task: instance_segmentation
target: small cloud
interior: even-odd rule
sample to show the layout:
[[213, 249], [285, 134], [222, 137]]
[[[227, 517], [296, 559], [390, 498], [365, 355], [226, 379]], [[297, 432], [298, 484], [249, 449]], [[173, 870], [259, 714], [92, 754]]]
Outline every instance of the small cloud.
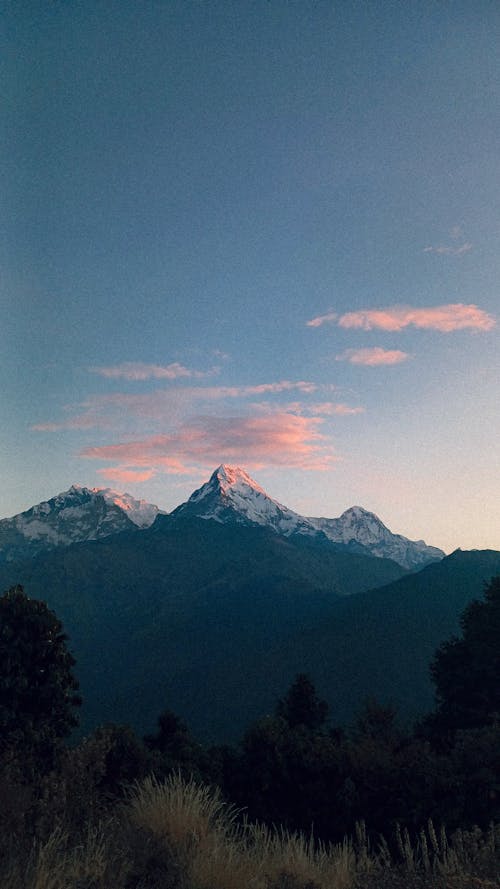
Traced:
[[335, 321], [338, 317], [337, 313], [333, 312], [329, 312], [323, 315], [315, 317], [306, 322], [306, 325], [312, 327], [317, 327], [321, 326], [325, 323], [329, 323]]
[[177, 362], [165, 366], [138, 362], [124, 362], [118, 365], [106, 367], [89, 367], [90, 372], [95, 373], [101, 376], [112, 379], [124, 379], [128, 380], [141, 381], [149, 379], [163, 379], [172, 380], [180, 378], [201, 378], [213, 374], [217, 369], [212, 369], [207, 372], [195, 371]]
[[336, 361], [347, 361], [353, 364], [368, 366], [372, 366], [393, 365], [398, 364], [406, 360], [410, 357], [408, 353], [398, 350], [386, 350], [380, 347], [374, 347], [372, 348], [348, 349], [336, 356]]
[[104, 417], [99, 417], [90, 411], [86, 413], [79, 415], [57, 422], [46, 422], [34, 424], [30, 427], [30, 431], [45, 432], [55, 432], [65, 430], [78, 430], [80, 431], [110, 425], [109, 420]]
[[338, 415], [339, 416], [356, 415], [364, 412], [365, 408], [358, 406], [354, 407], [345, 404], [328, 401], [323, 402], [311, 403], [300, 401], [292, 401], [278, 405], [267, 402], [253, 403], [249, 405], [252, 410], [262, 415], [276, 414], [278, 412], [284, 412], [301, 415], [323, 417]]
[[230, 353], [224, 351], [219, 349], [214, 349], [212, 355], [219, 360], [223, 361], [227, 361], [231, 360], [231, 356]]
[[409, 326], [424, 329], [430, 329], [445, 333], [463, 329], [471, 329], [483, 331], [487, 331], [493, 328], [496, 322], [494, 318], [475, 304], [447, 304], [442, 306], [417, 308], [404, 306], [396, 306], [383, 309], [373, 309], [363, 310], [347, 313], [341, 316], [337, 324], [344, 328], [352, 328], [365, 330], [378, 329], [397, 332]]
[[365, 412], [365, 408], [361, 406], [357, 406], [355, 407], [341, 403], [323, 402], [321, 403], [310, 405], [310, 410], [318, 415], [327, 416], [340, 416], [357, 415]]
[[460, 256], [472, 250], [473, 245], [469, 242], [464, 242], [463, 244], [455, 246], [440, 245], [438, 246], [428, 246], [422, 249], [424, 253], [432, 253], [438, 255], [443, 255]]

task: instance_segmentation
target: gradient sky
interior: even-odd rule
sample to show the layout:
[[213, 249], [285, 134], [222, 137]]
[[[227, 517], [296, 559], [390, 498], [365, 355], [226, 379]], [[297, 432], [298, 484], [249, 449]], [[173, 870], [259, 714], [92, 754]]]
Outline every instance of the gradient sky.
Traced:
[[279, 501], [306, 515], [336, 516], [355, 503], [374, 511], [392, 530], [445, 548], [500, 548], [500, 173], [500, 7], [497, 0], [393, 2], [300, 0], [128, 2], [16, 2], [3, 4], [1, 30], [3, 113], [0, 361], [2, 384], [0, 517], [11, 515], [67, 489], [73, 482], [128, 491], [171, 510], [222, 462], [243, 466]]

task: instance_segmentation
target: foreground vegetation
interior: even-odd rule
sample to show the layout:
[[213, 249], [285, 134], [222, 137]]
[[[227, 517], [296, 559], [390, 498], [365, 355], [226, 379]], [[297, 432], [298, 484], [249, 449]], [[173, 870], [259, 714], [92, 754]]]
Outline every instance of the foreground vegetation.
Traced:
[[[30, 844], [27, 835], [3, 832], [1, 878], [2, 889], [473, 889], [493, 889], [500, 885], [497, 879], [500, 868], [500, 826], [486, 830], [457, 831], [451, 836], [436, 830], [431, 822], [413, 838], [405, 831], [395, 833], [393, 850], [382, 837], [375, 845], [369, 841], [363, 824], [358, 825], [355, 837], [327, 845], [308, 837], [241, 821], [236, 810], [222, 801], [220, 792], [173, 774], [165, 782], [149, 777], [131, 786], [123, 803], [93, 812], [90, 819], [78, 822], [73, 789], [68, 785], [57, 824], [46, 825], [46, 834]], [[38, 815], [43, 817], [43, 804]]]
[[238, 747], [203, 748], [192, 739], [186, 726], [169, 710], [159, 716], [157, 732], [140, 740], [128, 726], [101, 727], [74, 748], [64, 743], [76, 722], [75, 712], [80, 703], [61, 624], [42, 603], [28, 599], [21, 588], [13, 588], [0, 599], [0, 882], [1, 889], [492, 889], [500, 887], [500, 577], [486, 588], [484, 601], [471, 604], [462, 617], [462, 637], [443, 644], [430, 666], [436, 687], [436, 710], [411, 731], [402, 730], [392, 709], [367, 702], [354, 725], [343, 729], [329, 725], [327, 704], [319, 699], [308, 676], [299, 675], [272, 715], [251, 726]]

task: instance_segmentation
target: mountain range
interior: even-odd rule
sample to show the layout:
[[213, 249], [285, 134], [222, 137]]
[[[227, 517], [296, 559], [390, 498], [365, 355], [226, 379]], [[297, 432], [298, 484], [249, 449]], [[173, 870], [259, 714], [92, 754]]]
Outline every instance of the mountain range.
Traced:
[[[317, 520], [302, 517], [273, 500], [241, 470], [219, 466], [208, 482], [168, 515], [121, 495], [76, 487], [21, 516], [26, 548], [21, 559], [2, 545], [4, 560], [0, 565], [0, 591], [20, 582], [31, 597], [45, 600], [63, 622], [75, 657], [83, 701], [82, 732], [104, 722], [127, 722], [140, 731], [151, 731], [159, 712], [168, 707], [183, 717], [202, 740], [235, 741], [252, 720], [270, 711], [299, 672], [308, 672], [329, 705], [335, 722], [350, 720], [367, 696], [399, 707], [404, 718], [414, 718], [433, 705], [428, 665], [437, 645], [459, 629], [459, 614], [472, 598], [481, 596], [484, 584], [500, 571], [500, 552], [459, 552], [440, 559], [432, 548], [429, 563], [416, 571], [381, 556], [379, 542], [370, 543], [371, 514], [360, 508], [358, 537], [329, 538]], [[48, 521], [53, 533], [42, 535], [36, 522]], [[379, 550], [375, 557], [368, 548], [374, 544]]]
[[[413, 570], [443, 557], [444, 553], [436, 547], [428, 546], [422, 541], [411, 541], [401, 535], [392, 533], [376, 515], [358, 506], [348, 509], [338, 518], [314, 518], [302, 516], [273, 499], [243, 469], [222, 465], [216, 469], [207, 483], [193, 493], [189, 499], [174, 510], [172, 516], [211, 519], [223, 524], [233, 523], [264, 526], [286, 537], [298, 534], [327, 540], [362, 554], [393, 560], [406, 569]], [[162, 511], [156, 506], [110, 489], [89, 488], [73, 485], [69, 490], [18, 515], [0, 521], [0, 561], [12, 561], [32, 557], [43, 551], [87, 540], [96, 540], [122, 531], [148, 528]]]
[[102, 489], [72, 485], [68, 491], [59, 494], [47, 501], [42, 502], [13, 517], [0, 520], [0, 562], [8, 562], [33, 557], [41, 552], [87, 540], [94, 540], [124, 531], [149, 527], [161, 511], [158, 507], [143, 500], [137, 500], [128, 494], [121, 494], [108, 488]]

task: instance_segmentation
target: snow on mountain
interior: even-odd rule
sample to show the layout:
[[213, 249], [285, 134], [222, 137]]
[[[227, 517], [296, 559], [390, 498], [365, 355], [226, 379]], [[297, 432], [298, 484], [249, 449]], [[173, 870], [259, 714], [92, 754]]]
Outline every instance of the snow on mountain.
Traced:
[[389, 558], [408, 569], [417, 569], [433, 561], [442, 559], [444, 554], [440, 549], [427, 545], [423, 540], [412, 541], [401, 535], [392, 533], [375, 514], [366, 510], [359, 506], [354, 506], [345, 511], [340, 517], [331, 519], [325, 518], [310, 518], [309, 520], [318, 530], [322, 531], [331, 541], [353, 547], [361, 547], [377, 557]]
[[222, 522], [253, 523], [269, 527], [286, 537], [296, 533], [311, 536], [322, 534], [333, 542], [373, 556], [392, 559], [405, 568], [414, 569], [445, 556], [441, 550], [426, 545], [424, 541], [411, 541], [401, 535], [393, 534], [376, 515], [358, 506], [346, 510], [340, 517], [331, 519], [323, 518], [303, 517], [272, 498], [242, 468], [221, 465], [214, 472], [207, 483], [193, 493], [189, 499], [174, 510], [173, 515], [198, 517]]
[[316, 531], [309, 521], [272, 498], [241, 468], [221, 465], [214, 472], [207, 483], [193, 493], [188, 500], [173, 511], [172, 515], [210, 519], [223, 523], [232, 522], [261, 524], [272, 528], [277, 532], [286, 536], [295, 533], [314, 535]]
[[[191, 495], [189, 499], [174, 510], [172, 516], [212, 519], [221, 523], [254, 524], [267, 527], [286, 537], [296, 534], [326, 538], [334, 543], [368, 555], [391, 559], [407, 569], [414, 570], [443, 557], [441, 550], [426, 545], [424, 541], [411, 541], [401, 535], [392, 533], [376, 515], [358, 506], [351, 507], [338, 518], [303, 517], [272, 498], [242, 468], [221, 465], [213, 473], [208, 481]], [[108, 488], [100, 489], [73, 485], [70, 489], [12, 518], [0, 520], [0, 562], [30, 558], [45, 550], [87, 540], [94, 540], [123, 531], [149, 528], [161, 511], [154, 505]]]
[[93, 488], [90, 492], [103, 496], [107, 503], [111, 503], [123, 510], [131, 521], [140, 528], [146, 528], [152, 525], [158, 514], [164, 512], [155, 505], [143, 500], [137, 500], [127, 493], [120, 493], [108, 488], [101, 489], [97, 488]]
[[0, 521], [0, 561], [10, 561], [33, 557], [42, 551], [86, 540], [95, 540], [121, 531], [147, 527], [151, 525], [159, 511], [157, 506], [137, 500], [128, 494], [121, 494], [110, 489], [88, 488], [74, 484], [70, 489], [49, 500], [36, 505], [21, 514]]

